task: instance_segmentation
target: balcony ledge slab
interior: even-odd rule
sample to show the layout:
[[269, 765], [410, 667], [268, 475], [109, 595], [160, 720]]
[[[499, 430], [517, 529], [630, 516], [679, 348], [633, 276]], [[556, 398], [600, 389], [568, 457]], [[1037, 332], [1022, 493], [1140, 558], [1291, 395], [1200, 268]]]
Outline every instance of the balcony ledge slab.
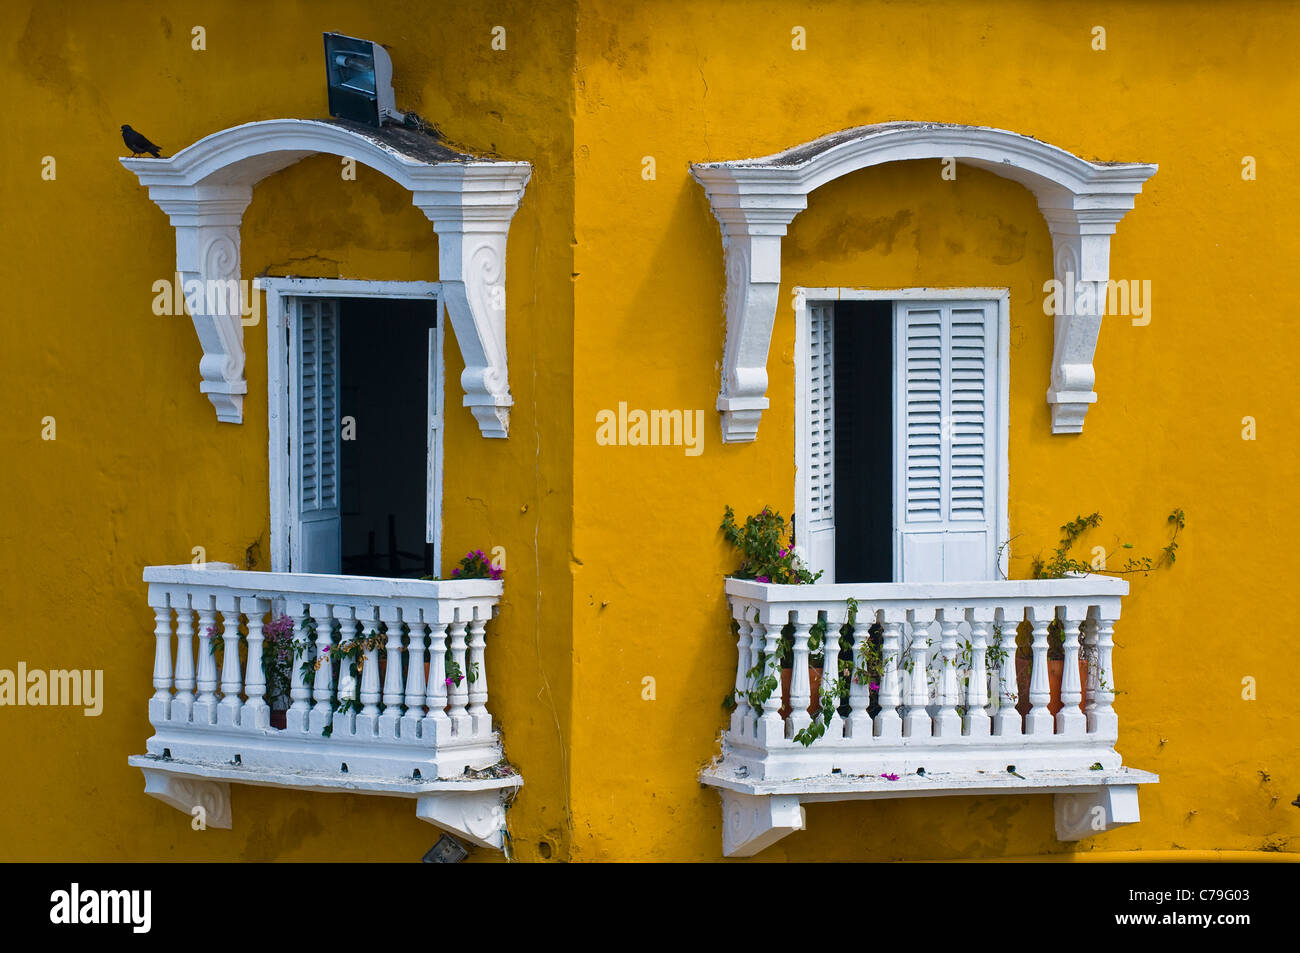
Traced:
[[892, 781], [879, 776], [836, 774], [784, 780], [753, 779], [725, 761], [701, 772], [701, 784], [718, 789], [724, 805], [724, 856], [750, 857], [791, 833], [806, 828], [803, 804], [830, 801], [892, 799], [913, 797], [978, 796], [1001, 794], [1053, 794], [1055, 801], [1055, 827], [1058, 840], [1073, 841], [1139, 821], [1137, 792], [1139, 784], [1158, 783], [1157, 774], [1125, 767], [1109, 770], [1046, 770], [1011, 773], [965, 772], [909, 774]]
[[196, 807], [203, 806], [206, 826], [230, 830], [232, 823], [230, 783], [318, 792], [416, 798], [416, 816], [477, 846], [503, 850], [506, 801], [524, 782], [516, 773], [501, 777], [481, 777], [482, 771], [457, 779], [397, 779], [339, 772], [299, 771], [250, 765], [171, 759], [148, 754], [129, 757], [128, 764], [143, 771], [146, 793], [191, 816]]

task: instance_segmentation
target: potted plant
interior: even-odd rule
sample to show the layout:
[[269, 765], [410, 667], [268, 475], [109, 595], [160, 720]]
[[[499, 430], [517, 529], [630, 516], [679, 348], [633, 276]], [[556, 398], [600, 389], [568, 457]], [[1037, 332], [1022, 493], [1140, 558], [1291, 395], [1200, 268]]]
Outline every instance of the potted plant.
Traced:
[[[815, 582], [822, 574], [809, 571], [792, 538], [787, 538], [787, 526], [781, 514], [769, 507], [747, 517], [743, 526], [737, 524], [733, 509], [727, 505], [721, 527], [722, 536], [741, 555], [741, 565], [732, 575], [736, 578], [779, 584], [809, 584]], [[782, 703], [779, 713], [784, 719], [791, 710], [789, 699], [793, 660], [793, 626], [788, 624], [783, 629], [778, 652], [780, 663], [779, 681]], [[827, 623], [819, 620], [809, 631], [810, 667], [810, 714], [818, 710], [821, 684], [820, 654], [816, 650], [821, 646]], [[760, 678], [758, 691], [762, 696], [756, 707], [760, 707], [777, 685], [766, 686], [767, 678]], [[765, 666], [765, 658], [759, 665]]]
[[[282, 729], [286, 728], [286, 713], [290, 705], [291, 667], [295, 652], [293, 644], [293, 621], [288, 615], [282, 614], [263, 627], [262, 658], [266, 682], [265, 697], [270, 707], [270, 724], [272, 728]], [[225, 648], [225, 635], [217, 633], [215, 624], [206, 628], [210, 641], [210, 651], [214, 658], [217, 671], [221, 670]], [[247, 654], [247, 633], [242, 631], [238, 634], [241, 658]]]
[[[1057, 547], [1047, 559], [1036, 557], [1032, 565], [1033, 579], [1044, 579], [1087, 575], [1094, 572], [1110, 574], [1148, 573], [1175, 561], [1178, 548], [1178, 532], [1185, 527], [1185, 512], [1180, 508], [1175, 508], [1166, 519], [1173, 527], [1170, 543], [1163, 548], [1160, 558], [1129, 556], [1121, 570], [1106, 570], [1104, 565], [1089, 564], [1070, 556], [1070, 550], [1083, 533], [1101, 524], [1102, 518], [1098, 512], [1075, 518], [1061, 527], [1062, 534]], [[1049, 622], [1047, 663], [1050, 696], [1047, 710], [1054, 716], [1062, 707], [1061, 694], [1064, 666], [1064, 624], [1058, 617]], [[1018, 628], [1016, 657], [1017, 701], [1016, 709], [1023, 715], [1030, 711], [1029, 688], [1032, 677], [1032, 650], [1031, 625], [1023, 621]], [[1080, 622], [1078, 663], [1081, 692], [1080, 708], [1085, 711], [1087, 703], [1089, 651], [1083, 642], [1083, 622]], [[1132, 550], [1132, 543], [1122, 543], [1122, 548]]]
[[266, 696], [271, 709], [270, 720], [271, 727], [283, 730], [286, 726], [286, 714], [290, 705], [291, 667], [294, 655], [293, 640], [294, 622], [288, 615], [282, 614], [264, 628], [263, 658], [267, 689]]
[[[1054, 716], [1063, 706], [1061, 697], [1065, 659], [1063, 634], [1064, 626], [1060, 619], [1053, 619], [1048, 626], [1047, 668], [1049, 685], [1048, 712]], [[1017, 638], [1016, 671], [1018, 698], [1016, 708], [1022, 715], [1027, 714], [1031, 707], [1029, 692], [1032, 676], [1032, 647], [1031, 628], [1028, 623], [1022, 623]], [[1086, 709], [1088, 681], [1088, 665], [1083, 638], [1083, 628], [1080, 624], [1078, 664], [1081, 697], [1079, 706], [1081, 711]]]
[[498, 566], [479, 548], [464, 555], [452, 571], [452, 577], [459, 579], [484, 578], [499, 580], [503, 578], [504, 569]]

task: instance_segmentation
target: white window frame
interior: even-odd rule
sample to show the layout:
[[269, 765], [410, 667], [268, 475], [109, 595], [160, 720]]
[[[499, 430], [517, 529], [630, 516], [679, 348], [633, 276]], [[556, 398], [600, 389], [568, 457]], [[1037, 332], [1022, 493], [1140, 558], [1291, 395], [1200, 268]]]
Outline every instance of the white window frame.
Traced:
[[[797, 538], [801, 538], [811, 518], [805, 462], [808, 454], [809, 426], [807, 415], [809, 403], [807, 368], [810, 356], [810, 304], [844, 301], [992, 301], [997, 303], [996, 386], [999, 426], [994, 454], [995, 547], [994, 570], [1003, 578], [1007, 577], [1011, 546], [1009, 540], [1009, 355], [1009, 289], [992, 287], [946, 288], [921, 287], [893, 289], [794, 286], [795, 338], [795, 526]], [[898, 380], [897, 347], [891, 354], [891, 380]], [[891, 467], [891, 494], [898, 494], [897, 478]], [[895, 552], [893, 573], [896, 579], [900, 570]]]
[[442, 469], [445, 395], [444, 336], [446, 310], [440, 282], [265, 277], [256, 279], [253, 287], [266, 292], [267, 338], [269, 504], [271, 535], [271, 567], [273, 572], [291, 572], [291, 531], [297, 520], [296, 469], [291, 451], [290, 438], [296, 399], [294, 393], [297, 341], [293, 299], [305, 297], [344, 298], [432, 299], [438, 304], [435, 334], [437, 384], [429, 399], [439, 401], [438, 408], [429, 407], [428, 445], [426, 451], [431, 497], [427, 506], [426, 540], [432, 543], [435, 574], [441, 563], [443, 476]]

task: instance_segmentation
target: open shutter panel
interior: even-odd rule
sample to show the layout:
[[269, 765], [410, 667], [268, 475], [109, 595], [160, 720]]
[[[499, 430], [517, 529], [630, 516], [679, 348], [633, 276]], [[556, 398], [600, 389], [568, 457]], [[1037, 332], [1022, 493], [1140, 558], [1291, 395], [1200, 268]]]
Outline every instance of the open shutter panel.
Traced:
[[955, 581], [994, 578], [993, 502], [990, 467], [995, 455], [991, 436], [996, 433], [994, 381], [996, 306], [970, 303], [898, 302], [895, 307], [897, 352], [896, 437], [898, 442], [895, 501], [896, 577], [899, 581]]
[[339, 498], [339, 348], [338, 303], [331, 299], [301, 298], [298, 330], [300, 427], [298, 498], [300, 564], [293, 568], [298, 572], [338, 574], [341, 570], [341, 512]]
[[806, 547], [810, 569], [824, 571], [821, 582], [835, 582], [834, 469], [834, 327], [832, 306], [828, 304], [810, 305], [810, 324], [808, 382], [808, 402], [807, 476], [806, 480], [808, 527], [797, 527], [801, 543]]

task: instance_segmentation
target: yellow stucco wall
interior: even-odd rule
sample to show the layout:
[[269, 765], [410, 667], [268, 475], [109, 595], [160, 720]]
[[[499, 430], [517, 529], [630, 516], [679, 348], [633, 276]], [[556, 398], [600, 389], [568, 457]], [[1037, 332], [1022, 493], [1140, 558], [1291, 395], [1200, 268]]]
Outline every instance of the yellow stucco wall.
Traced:
[[[1106, 523], [1085, 542], [1110, 546], [1123, 537], [1154, 551], [1165, 542], [1164, 516], [1181, 505], [1190, 520], [1175, 568], [1135, 580], [1115, 635], [1121, 754], [1163, 780], [1141, 791], [1142, 823], [1069, 846], [1053, 839], [1051, 798], [1038, 796], [821, 804], [807, 808], [808, 828], [760, 854], [759, 860], [938, 858], [1220, 848], [1294, 851], [1300, 842], [1297, 694], [1285, 672], [1298, 653], [1274, 618], [1288, 525], [1296, 519], [1296, 403], [1287, 396], [1296, 369], [1294, 324], [1284, 318], [1296, 241], [1282, 224], [1299, 191], [1294, 173], [1296, 78], [1283, 64], [1300, 31], [1295, 14], [1272, 4], [1223, 11], [1189, 5], [1007, 4], [990, 13], [959, 4], [662, 3], [638, 10], [614, 2], [581, 4], [578, 30], [575, 453], [575, 637], [574, 754], [574, 855], [579, 858], [717, 858], [720, 838], [718, 796], [695, 783], [695, 771], [713, 755], [735, 664], [720, 576], [737, 565], [715, 532], [726, 503], [745, 514], [769, 503], [789, 515], [794, 500], [792, 286], [1003, 286], [1011, 288], [1011, 574], [1021, 576], [1066, 519], [1098, 509]], [[942, 181], [937, 161], [860, 171], [814, 192], [783, 244], [781, 296], [768, 366], [770, 403], [755, 444], [721, 446], [714, 408], [723, 343], [721, 241], [702, 189], [686, 175], [688, 162], [761, 156], [854, 124], [917, 118], [996, 126], [1038, 137], [1090, 159], [1158, 162], [1159, 168], [1112, 241], [1112, 275], [1153, 281], [1152, 324], [1107, 320], [1096, 355], [1098, 402], [1080, 436], [1051, 436], [1046, 399], [1052, 322], [1042, 314], [1042, 282], [1052, 276], [1050, 238], [1030, 192], [1009, 181], [959, 165], [956, 182]], [[678, 449], [597, 446], [594, 415], [624, 399], [630, 407], [706, 409], [705, 453], [689, 459]], [[1258, 158], [1259, 181], [1241, 180], [1242, 155]], [[1244, 415], [1258, 418], [1259, 440], [1240, 439]], [[1092, 26], [1107, 27], [1107, 51], [1091, 50]], [[1241, 700], [1245, 675], [1258, 678], [1258, 701]], [[656, 701], [642, 701], [641, 678], [657, 678]], [[791, 50], [793, 27], [806, 28], [807, 50]], [[657, 178], [642, 179], [643, 157], [655, 157]]]
[[[188, 319], [154, 316], [152, 282], [172, 275], [176, 239], [166, 218], [122, 165], [119, 126], [127, 122], [173, 152], [211, 132], [256, 119], [326, 115], [320, 32], [337, 30], [384, 41], [397, 65], [397, 96], [460, 144], [533, 163], [533, 178], [513, 223], [508, 254], [513, 439], [485, 441], [461, 401], [461, 359], [453, 334], [447, 333], [443, 572], [468, 548], [505, 546], [509, 581], [488, 654], [493, 712], [504, 727], [507, 752], [527, 780], [510, 814], [521, 859], [566, 853], [564, 745], [569, 719], [568, 535], [571, 524], [571, 417], [569, 413], [572, 181], [571, 9], [560, 3], [532, 4], [485, 19], [484, 11], [452, 5], [412, 19], [410, 4], [33, 4], [6, 2], [5, 56], [18, 66], [0, 197], [6, 214], [0, 241], [10, 299], [0, 371], [11, 408], [0, 423], [6, 462], [1, 478], [0, 569], [12, 609], [0, 639], [0, 667], [103, 668], [106, 700], [98, 719], [67, 709], [0, 708], [6, 759], [0, 854], [25, 859], [418, 860], [439, 832], [415, 818], [413, 801], [233, 787], [234, 830], [192, 832], [187, 817], [142, 794], [141, 776], [124, 762], [147, 739], [152, 622], [140, 576], [144, 565], [189, 562], [195, 545], [217, 560], [270, 569], [265, 323], [245, 329], [248, 388], [243, 425], [220, 424], [198, 385], [199, 343]], [[437, 244], [430, 224], [401, 187], [363, 166], [344, 182], [339, 158], [307, 158], [257, 185], [242, 227], [242, 272], [398, 280], [437, 279]], [[503, 24], [523, 56], [490, 50], [493, 24]], [[206, 27], [207, 51], [191, 50], [193, 25]], [[40, 420], [55, 416], [57, 440], [42, 442]], [[55, 181], [39, 178], [44, 155], [57, 159]]]
[[[1287, 292], [1298, 243], [1284, 223], [1300, 195], [1295, 169], [1297, 82], [1289, 67], [1300, 17], [1277, 4], [1227, 18], [1210, 5], [1024, 4], [978, 13], [959, 3], [659, 3], [269, 4], [28, 3], [6, 0], [5, 61], [14, 63], [0, 173], [0, 259], [10, 302], [1, 351], [0, 577], [6, 594], [0, 667], [104, 668], [107, 700], [99, 719], [62, 709], [0, 708], [5, 759], [0, 849], [8, 859], [415, 859], [437, 836], [403, 800], [234, 788], [234, 830], [191, 832], [187, 817], [143, 795], [139, 773], [124, 762], [147, 738], [153, 623], [139, 574], [144, 565], [188, 561], [199, 544], [211, 559], [268, 567], [265, 325], [246, 329], [249, 389], [243, 426], [220, 424], [197, 386], [198, 342], [187, 320], [153, 316], [151, 283], [172, 271], [174, 231], [118, 159], [124, 122], [173, 151], [213, 131], [256, 119], [324, 114], [320, 31], [339, 30], [390, 46], [399, 108], [416, 109], [458, 143], [533, 163], [534, 173], [511, 230], [507, 298], [512, 415], [509, 441], [483, 441], [459, 400], [460, 354], [448, 333], [444, 567], [468, 547], [507, 547], [506, 601], [488, 645], [493, 711], [526, 784], [509, 816], [520, 859], [717, 860], [721, 844], [719, 798], [695, 779], [714, 752], [735, 663], [721, 580], [736, 564], [715, 532], [724, 506], [793, 508], [793, 286], [1001, 286], [1011, 288], [1011, 528], [1015, 576], [1070, 517], [1099, 509], [1106, 521], [1088, 542], [1160, 547], [1167, 510], [1182, 505], [1189, 521], [1176, 567], [1135, 581], [1116, 632], [1121, 753], [1163, 780], [1141, 792], [1143, 823], [1070, 846], [1054, 841], [1048, 796], [811, 805], [807, 829], [761, 854], [758, 860], [1079, 856], [1133, 859], [1143, 852], [1297, 851], [1300, 708], [1289, 672], [1300, 660], [1286, 629], [1287, 526], [1298, 517], [1294, 331]], [[1052, 324], [1041, 312], [1041, 283], [1051, 275], [1051, 241], [1030, 192], [967, 166], [946, 182], [933, 162], [860, 171], [815, 192], [783, 245], [783, 287], [769, 363], [771, 401], [756, 444], [721, 446], [715, 405], [723, 343], [721, 242], [702, 189], [686, 174], [689, 162], [763, 155], [859, 123], [915, 118], [1007, 127], [1088, 157], [1160, 163], [1112, 242], [1112, 276], [1152, 280], [1152, 324], [1106, 321], [1096, 357], [1098, 402], [1080, 436], [1051, 436], [1046, 400]], [[243, 272], [410, 280], [437, 277], [433, 232], [402, 189], [365, 168], [345, 183], [332, 157], [309, 158], [258, 185], [243, 224]], [[618, 406], [705, 410], [704, 452], [597, 445], [595, 414]], [[1241, 180], [1242, 156], [1258, 158], [1259, 181]], [[207, 51], [190, 50], [191, 26], [207, 28]], [[492, 25], [507, 27], [507, 51], [490, 49]], [[1258, 678], [1258, 701], [1241, 700], [1242, 677]], [[1244, 415], [1258, 419], [1259, 440], [1240, 439]], [[1107, 51], [1091, 50], [1092, 26], [1107, 27]], [[807, 50], [791, 50], [793, 26], [807, 29]], [[57, 180], [40, 179], [45, 155], [57, 158]], [[57, 418], [57, 440], [40, 439], [45, 415]]]

